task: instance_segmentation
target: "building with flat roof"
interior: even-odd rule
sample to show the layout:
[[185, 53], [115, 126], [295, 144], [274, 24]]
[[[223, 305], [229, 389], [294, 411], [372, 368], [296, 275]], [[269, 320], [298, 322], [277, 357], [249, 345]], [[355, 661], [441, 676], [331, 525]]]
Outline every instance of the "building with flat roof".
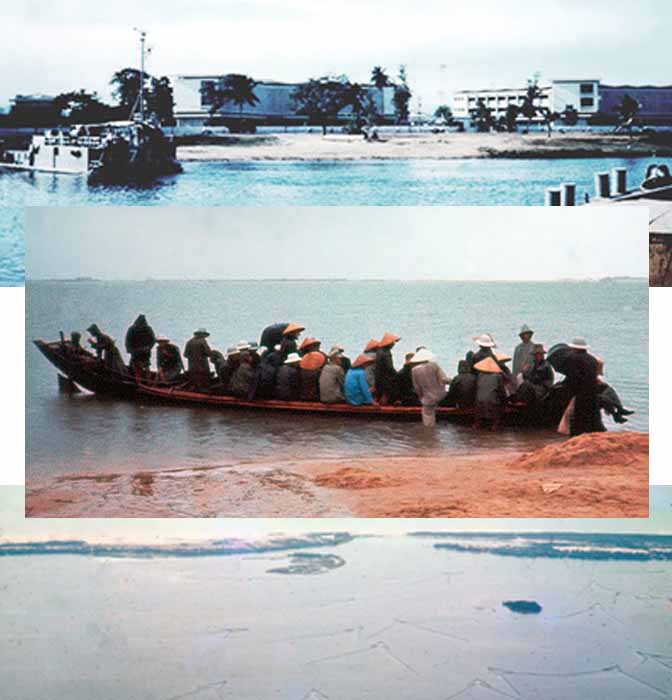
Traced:
[[[291, 95], [301, 83], [290, 83], [267, 80], [258, 81], [253, 91], [258, 100], [254, 105], [245, 104], [242, 108], [231, 102], [225, 103], [218, 111], [216, 116], [221, 119], [243, 119], [261, 125], [303, 125], [308, 123], [308, 117], [298, 114]], [[227, 75], [178, 75], [171, 78], [175, 106], [174, 110], [177, 127], [196, 127], [203, 126], [210, 120], [211, 103], [203, 90], [209, 84], [214, 86]], [[361, 85], [366, 89], [378, 112], [384, 119], [391, 120], [395, 114], [393, 98], [394, 87], [379, 89], [372, 85]], [[340, 120], [346, 120], [351, 111], [349, 107], [339, 113]]]
[[[571, 107], [578, 112], [580, 120], [584, 123], [616, 123], [618, 107], [627, 94], [642, 105], [636, 120], [642, 124], [672, 124], [672, 86], [639, 86], [625, 85], [619, 86], [605, 85], [596, 79], [552, 80], [549, 84], [539, 85], [540, 95], [535, 104], [540, 107], [546, 107], [552, 112], [561, 114]], [[526, 87], [518, 88], [485, 89], [479, 90], [460, 90], [453, 94], [453, 114], [456, 119], [468, 120], [481, 99], [490, 110], [495, 121], [505, 116], [508, 105], [512, 104], [518, 107], [522, 105], [526, 95]], [[519, 120], [527, 121], [524, 117], [519, 116]]]

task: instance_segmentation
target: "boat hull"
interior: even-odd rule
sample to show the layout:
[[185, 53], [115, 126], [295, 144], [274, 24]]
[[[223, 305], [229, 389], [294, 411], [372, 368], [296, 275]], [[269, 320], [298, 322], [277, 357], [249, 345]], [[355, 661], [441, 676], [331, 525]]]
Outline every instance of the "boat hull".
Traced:
[[[276, 400], [245, 400], [222, 394], [190, 391], [183, 378], [171, 386], [137, 382], [130, 376], [109, 370], [92, 354], [86, 351], [75, 354], [68, 343], [35, 340], [35, 345], [46, 358], [61, 372], [64, 377], [75, 385], [99, 396], [146, 403], [181, 406], [192, 406], [217, 410], [232, 410], [263, 413], [316, 415], [417, 422], [421, 421], [421, 406], [387, 405], [353, 406], [347, 403], [291, 402]], [[512, 404], [505, 408], [503, 418], [507, 425], [518, 425], [549, 426], [558, 423], [566, 402], [561, 402], [542, 416], [530, 414], [522, 404]], [[438, 420], [469, 424], [473, 419], [473, 408], [440, 406], [435, 411]]]

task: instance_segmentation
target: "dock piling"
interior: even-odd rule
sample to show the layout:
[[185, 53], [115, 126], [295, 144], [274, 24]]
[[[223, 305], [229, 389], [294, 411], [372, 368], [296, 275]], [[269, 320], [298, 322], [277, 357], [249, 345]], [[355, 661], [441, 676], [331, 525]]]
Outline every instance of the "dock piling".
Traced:
[[603, 198], [610, 198], [610, 176], [609, 172], [599, 172], [595, 174], [595, 193], [596, 197]]
[[627, 169], [623, 167], [615, 167], [612, 169], [613, 185], [613, 196], [625, 195], [627, 191]]
[[562, 183], [562, 206], [575, 206], [576, 198], [576, 187], [575, 183]]
[[557, 188], [546, 188], [545, 206], [561, 206], [562, 202], [562, 189], [555, 187]]

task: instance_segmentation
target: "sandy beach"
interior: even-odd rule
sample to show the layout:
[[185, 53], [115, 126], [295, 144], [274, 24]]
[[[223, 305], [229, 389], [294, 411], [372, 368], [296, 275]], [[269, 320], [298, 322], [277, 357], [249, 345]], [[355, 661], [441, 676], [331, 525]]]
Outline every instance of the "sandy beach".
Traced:
[[672, 144], [649, 143], [644, 137], [631, 138], [626, 135], [575, 133], [554, 133], [550, 139], [545, 134], [463, 133], [385, 135], [381, 141], [366, 143], [360, 135], [308, 133], [266, 135], [235, 135], [219, 137], [208, 144], [178, 146], [177, 155], [181, 161], [230, 161], [304, 160], [433, 159], [496, 158], [544, 158], [649, 157], [653, 155], [660, 157], [672, 157]]
[[627, 432], [585, 435], [525, 453], [489, 451], [464, 455], [425, 456], [421, 453], [410, 456], [333, 459], [281, 459], [251, 462], [239, 461], [214, 466], [94, 473], [79, 472], [32, 482], [26, 493], [26, 516], [33, 517], [420, 517], [648, 517], [648, 433]]

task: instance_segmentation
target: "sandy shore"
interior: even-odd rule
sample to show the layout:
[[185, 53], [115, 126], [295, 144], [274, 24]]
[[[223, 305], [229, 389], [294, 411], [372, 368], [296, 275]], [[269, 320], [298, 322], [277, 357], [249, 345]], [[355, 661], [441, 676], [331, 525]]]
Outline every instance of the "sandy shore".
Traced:
[[645, 157], [672, 157], [672, 145], [651, 144], [642, 138], [631, 139], [624, 135], [575, 133], [571, 134], [555, 134], [550, 138], [543, 134], [461, 133], [433, 134], [397, 134], [379, 142], [365, 142], [361, 136], [313, 133], [239, 136], [222, 137], [217, 144], [178, 146], [177, 156], [182, 161], [330, 160], [391, 159], [518, 158]]
[[523, 454], [490, 451], [484, 454], [319, 460], [277, 460], [267, 463], [215, 465], [211, 467], [112, 473], [77, 473], [29, 485], [26, 490], [26, 516], [33, 517], [419, 517], [648, 517], [648, 434], [630, 432], [585, 435]]

